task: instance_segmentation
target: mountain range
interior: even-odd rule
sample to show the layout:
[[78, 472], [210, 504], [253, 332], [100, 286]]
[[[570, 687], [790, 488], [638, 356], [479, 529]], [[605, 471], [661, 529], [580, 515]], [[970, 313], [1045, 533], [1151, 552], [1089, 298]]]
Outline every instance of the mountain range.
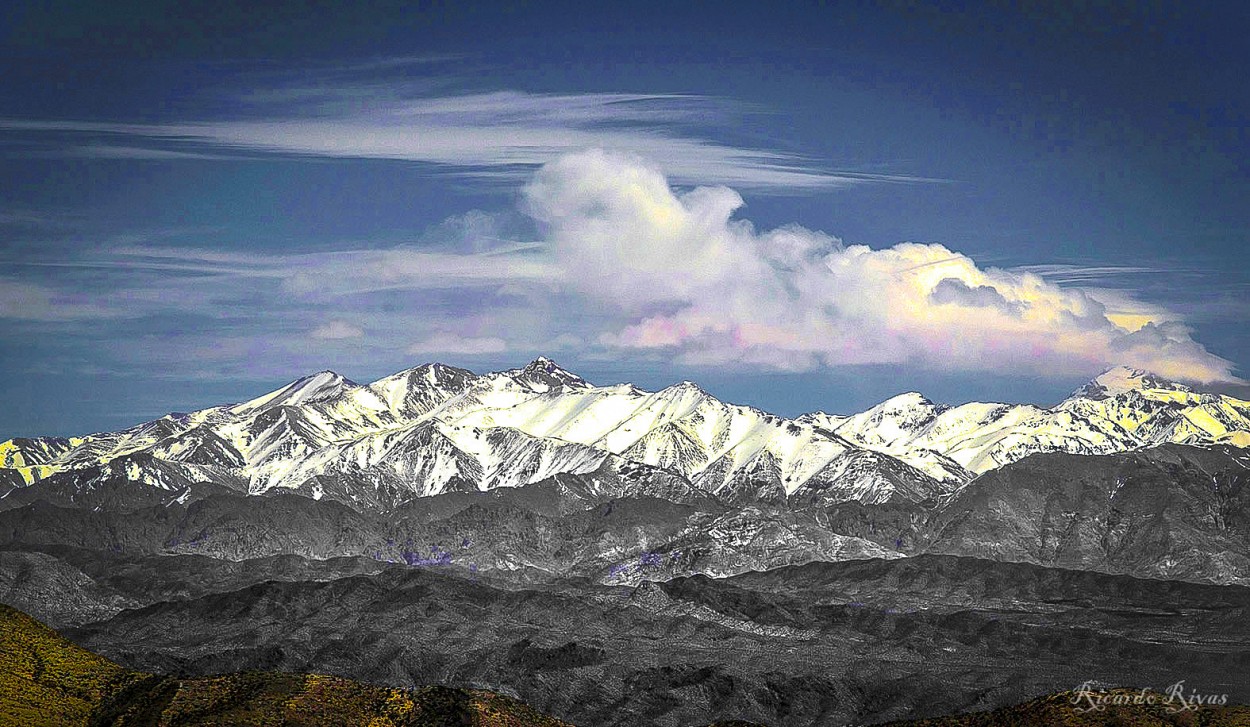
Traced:
[[246, 402], [168, 416], [121, 431], [80, 437], [13, 439], [0, 446], [0, 601], [61, 630], [68, 639], [130, 670], [190, 677], [259, 670], [325, 674], [403, 690], [435, 685], [505, 695], [571, 724], [680, 726], [738, 719], [775, 726], [868, 723], [1005, 707], [1085, 683], [1162, 689], [1180, 679], [1238, 702], [1250, 701], [1242, 675], [1250, 668], [1250, 403], [1124, 368], [1108, 371], [1051, 408], [1004, 404], [939, 405], [910, 392], [848, 417], [813, 412], [790, 420], [718, 400], [689, 381], [650, 393], [627, 384], [596, 386], [542, 357], [519, 369], [483, 374], [431, 363], [362, 386], [325, 371]]
[[816, 498], [825, 503], [923, 501], [948, 497], [978, 476], [1036, 453], [1107, 454], [1166, 444], [1250, 446], [1250, 402], [1196, 391], [1145, 372], [1122, 368], [1109, 370], [1054, 407], [984, 403], [943, 406], [914, 393], [901, 394], [857, 415], [841, 416], [817, 412], [790, 419], [720, 401], [689, 381], [648, 393], [628, 384], [596, 387], [544, 357], [521, 368], [482, 375], [441, 364], [427, 364], [361, 386], [329, 371], [301, 378], [275, 391], [243, 403], [169, 415], [122, 431], [67, 438], [13, 439], [0, 444], [0, 496], [37, 482], [66, 483], [82, 491], [117, 477], [150, 485], [176, 498], [194, 498], [201, 482], [252, 495], [286, 491], [340, 500], [355, 508], [392, 508], [426, 495], [524, 486], [559, 474], [600, 475], [603, 480], [652, 483], [675, 474], [699, 492], [739, 505], [767, 499]]

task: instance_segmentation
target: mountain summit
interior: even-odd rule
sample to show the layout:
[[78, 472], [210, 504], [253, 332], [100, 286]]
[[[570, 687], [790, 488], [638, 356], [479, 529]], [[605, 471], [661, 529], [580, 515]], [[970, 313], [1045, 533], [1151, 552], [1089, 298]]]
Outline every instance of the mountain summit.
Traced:
[[524, 368], [507, 372], [514, 380], [528, 384], [540, 390], [548, 390], [566, 387], [573, 388], [589, 388], [590, 384], [579, 376], [564, 369], [550, 359], [540, 356], [529, 363]]
[[1083, 398], [1100, 400], [1131, 391], [1152, 390], [1173, 391], [1193, 393], [1191, 388], [1146, 371], [1125, 366], [1119, 366], [1109, 369], [1075, 391], [1070, 398]]
[[357, 387], [357, 384], [334, 372], [329, 370], [302, 377], [275, 391], [247, 402], [237, 405], [237, 411], [253, 411], [267, 409], [285, 405], [299, 405], [334, 399]]

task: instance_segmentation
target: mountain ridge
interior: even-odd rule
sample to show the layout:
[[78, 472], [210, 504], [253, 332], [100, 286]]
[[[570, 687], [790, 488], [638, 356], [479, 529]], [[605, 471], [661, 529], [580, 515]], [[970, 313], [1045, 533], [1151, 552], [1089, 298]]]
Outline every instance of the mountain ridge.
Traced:
[[681, 726], [737, 717], [773, 724], [846, 724], [999, 707], [1095, 678], [1102, 683], [1172, 684], [1178, 676], [1244, 700], [1245, 616], [1250, 583], [1250, 451], [1219, 440], [1242, 430], [1243, 402], [1127, 377], [1133, 385], [1103, 397], [1073, 396], [1053, 407], [984, 403], [945, 407], [911, 391], [847, 418], [818, 413], [793, 420], [722, 401], [688, 381], [650, 393], [628, 384], [594, 386], [543, 358], [529, 366], [484, 374], [430, 363], [363, 386], [324, 371], [243, 403], [163, 417], [121, 431], [72, 439], [8, 442], [0, 488], [0, 600], [35, 614], [108, 659], [150, 672], [210, 675], [258, 668], [330, 674], [400, 687], [445, 683], [501, 691], [578, 724]]
[[[918, 392], [903, 393], [855, 415], [841, 416], [816, 412], [787, 420], [752, 407], [723, 402], [688, 380], [651, 393], [627, 383], [597, 387], [543, 356], [522, 367], [483, 374], [431, 362], [361, 385], [329, 370], [311, 374], [249, 401], [163, 417], [119, 431], [67, 438], [19, 438], [0, 443], [0, 497], [58, 474], [127, 462], [126, 475], [169, 490], [203, 481], [246, 482], [247, 493], [261, 494], [277, 488], [382, 505], [459, 488], [480, 489], [526, 485], [560, 473], [585, 474], [611, 460], [632, 461], [676, 474], [714, 495], [736, 502], [817, 489], [823, 498], [875, 503], [945, 498], [980, 475], [1035, 453], [1109, 454], [1164, 443], [1250, 445], [1250, 402], [1196, 391], [1146, 372], [1121, 367], [1109, 370], [1049, 410], [1032, 405], [972, 402], [956, 406], [936, 404]], [[327, 476], [341, 482], [327, 490]]]

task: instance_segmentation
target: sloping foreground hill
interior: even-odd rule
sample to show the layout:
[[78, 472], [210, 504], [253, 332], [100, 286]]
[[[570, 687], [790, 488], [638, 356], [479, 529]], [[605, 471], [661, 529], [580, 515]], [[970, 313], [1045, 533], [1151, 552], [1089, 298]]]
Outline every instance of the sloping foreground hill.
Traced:
[[62, 638], [54, 631], [16, 609], [0, 604], [0, 720], [6, 725], [50, 724], [65, 725], [87, 724], [94, 711], [112, 694], [127, 691], [146, 680], [147, 675], [129, 671]]
[[377, 687], [331, 676], [283, 673], [245, 673], [193, 678], [170, 677], [131, 671], [77, 646], [33, 618], [0, 603], [0, 725], [22, 727], [69, 725], [214, 725], [235, 724], [338, 725], [462, 727], [572, 727], [568, 723], [545, 716], [512, 699], [486, 691], [432, 687], [416, 690]]
[[[1196, 727], [1243, 727], [1250, 724], [1250, 707], [1197, 705], [1187, 708], [1175, 697], [1164, 694], [1123, 689], [1109, 689], [1091, 698], [1077, 692], [1063, 692], [1045, 696], [1020, 704], [991, 711], [956, 715], [933, 719], [889, 723], [881, 727], [1065, 727]], [[1100, 699], [1109, 699], [1101, 710], [1095, 707]], [[1131, 701], [1140, 695], [1144, 704], [1136, 704]], [[1116, 705], [1115, 700], [1126, 702]], [[1188, 701], [1193, 695], [1185, 695]]]
[[[545, 716], [512, 699], [486, 691], [434, 687], [412, 690], [379, 687], [324, 675], [252, 672], [193, 678], [168, 677], [129, 670], [69, 642], [49, 628], [16, 609], [0, 604], [0, 726], [70, 725], [343, 725], [447, 727], [573, 727], [569, 723]], [[1180, 709], [1181, 703], [1152, 691], [1153, 704], [1116, 704], [1109, 701], [1102, 711], [1077, 711], [1094, 703], [1070, 691], [995, 710], [931, 719], [890, 723], [889, 727], [995, 727], [1002, 724], [1026, 727], [1117, 725], [1123, 727], [1235, 727], [1250, 725], [1250, 707], [1197, 705], [1189, 693], [1190, 708]], [[708, 727], [768, 727], [751, 721], [716, 722]], [[1139, 692], [1116, 688], [1102, 694], [1132, 697]]]
[[[516, 696], [537, 709], [584, 727], [686, 727], [735, 718], [781, 727], [833, 727], [1003, 707], [1085, 682], [1165, 687], [1179, 681], [1250, 703], [1250, 588], [1162, 581], [945, 556], [807, 564], [726, 578], [695, 576], [621, 587], [581, 581], [527, 586], [457, 576], [452, 571], [391, 565], [379, 571], [358, 570], [351, 562], [242, 565], [238, 574], [222, 573], [209, 559], [175, 556], [134, 561], [120, 553], [92, 563], [90, 553], [59, 551], [131, 605], [102, 621], [82, 623], [66, 633], [74, 642], [123, 664], [146, 671], [206, 675], [260, 669], [334, 674], [359, 681], [406, 687], [437, 683], [478, 686]], [[200, 585], [183, 587], [204, 572]]]

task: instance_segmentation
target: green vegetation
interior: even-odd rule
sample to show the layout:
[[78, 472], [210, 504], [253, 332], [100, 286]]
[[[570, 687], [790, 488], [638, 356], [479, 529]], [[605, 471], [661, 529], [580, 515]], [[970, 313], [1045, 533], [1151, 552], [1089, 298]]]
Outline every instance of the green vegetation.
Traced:
[[186, 726], [199, 725], [357, 725], [361, 727], [573, 727], [567, 723], [544, 715], [515, 700], [489, 692], [435, 686], [411, 690], [372, 686], [333, 676], [259, 672], [192, 678], [169, 677], [130, 671], [69, 642], [53, 630], [16, 609], [0, 604], [0, 727], [136, 725]]
[[7, 725], [86, 725], [94, 710], [110, 696], [127, 690], [150, 676], [129, 671], [67, 641], [51, 629], [16, 609], [0, 604], [0, 723]]

